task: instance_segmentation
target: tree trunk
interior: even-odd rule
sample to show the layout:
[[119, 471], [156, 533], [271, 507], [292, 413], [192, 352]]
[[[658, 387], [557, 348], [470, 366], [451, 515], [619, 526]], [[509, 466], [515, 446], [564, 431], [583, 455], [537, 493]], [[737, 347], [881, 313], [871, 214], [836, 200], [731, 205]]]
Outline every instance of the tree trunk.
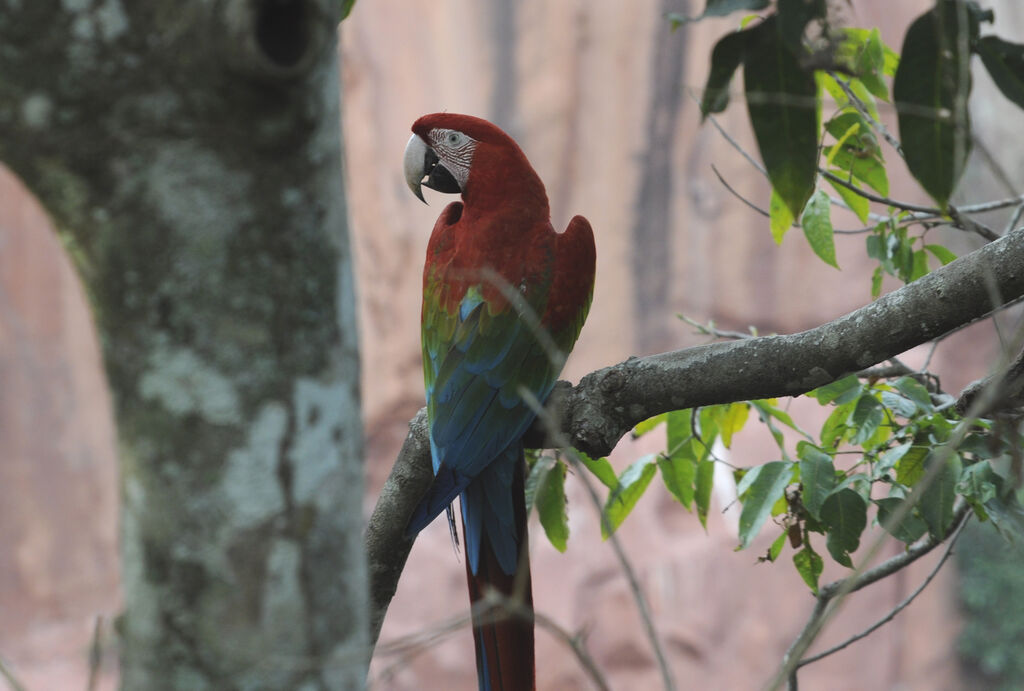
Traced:
[[36, 0], [0, 6], [0, 158], [19, 175], [52, 215], [87, 287], [97, 319], [121, 443], [124, 614], [120, 623], [123, 685], [127, 689], [348, 688], [363, 684], [367, 653], [366, 575], [361, 539], [362, 449], [353, 281], [342, 184], [336, 35], [339, 7], [327, 0], [193, 0], [141, 3]]

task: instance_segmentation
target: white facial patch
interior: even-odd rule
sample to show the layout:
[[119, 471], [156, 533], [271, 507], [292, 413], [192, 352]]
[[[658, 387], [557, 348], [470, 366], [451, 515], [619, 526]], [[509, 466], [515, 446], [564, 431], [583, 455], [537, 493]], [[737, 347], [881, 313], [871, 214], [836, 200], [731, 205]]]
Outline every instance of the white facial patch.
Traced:
[[477, 144], [476, 140], [456, 130], [443, 128], [434, 128], [429, 134], [430, 143], [444, 167], [449, 171], [458, 183], [460, 188], [464, 189], [467, 181], [474, 152]]

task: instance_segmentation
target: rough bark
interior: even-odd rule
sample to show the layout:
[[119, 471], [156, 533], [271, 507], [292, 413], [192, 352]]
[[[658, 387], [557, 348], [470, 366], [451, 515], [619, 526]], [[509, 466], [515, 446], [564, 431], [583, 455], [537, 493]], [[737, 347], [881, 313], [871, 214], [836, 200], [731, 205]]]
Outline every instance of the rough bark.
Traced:
[[[736, 401], [798, 395], [878, 363], [978, 319], [1024, 296], [1024, 227], [853, 312], [808, 331], [711, 344], [629, 360], [588, 374], [575, 387], [560, 381], [547, 405], [553, 419], [559, 421], [560, 436], [592, 457], [605, 456], [634, 425], [661, 412]], [[374, 641], [412, 544], [395, 526], [402, 526], [431, 481], [429, 446], [421, 413], [411, 424], [409, 434], [372, 515], [367, 532], [367, 549], [371, 582], [373, 637]], [[540, 421], [530, 433], [530, 445], [548, 445]]]
[[0, 157], [34, 192], [55, 220], [91, 296], [114, 400], [121, 447], [124, 614], [120, 623], [123, 686], [132, 689], [349, 688], [362, 686], [367, 662], [366, 578], [361, 536], [362, 448], [352, 274], [342, 186], [336, 34], [339, 6], [328, 0], [195, 0], [123, 4], [118, 0], [34, 0], [0, 5]]

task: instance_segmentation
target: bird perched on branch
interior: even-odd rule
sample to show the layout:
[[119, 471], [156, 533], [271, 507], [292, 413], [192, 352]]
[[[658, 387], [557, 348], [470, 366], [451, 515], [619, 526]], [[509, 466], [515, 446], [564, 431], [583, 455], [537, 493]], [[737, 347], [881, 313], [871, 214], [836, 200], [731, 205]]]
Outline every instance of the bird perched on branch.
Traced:
[[[576, 215], [562, 234], [553, 230], [545, 188], [518, 145], [495, 125], [476, 117], [438, 112], [416, 120], [404, 156], [405, 179], [414, 194], [423, 201], [422, 186], [444, 193], [461, 194], [462, 201], [451, 202], [438, 217], [429, 240], [423, 278], [422, 346], [434, 481], [411, 517], [407, 533], [415, 535], [447, 508], [460, 496], [479, 685], [480, 689], [518, 691], [535, 687], [533, 620], [526, 526], [523, 436], [536, 417], [536, 402], [546, 400], [578, 336], [591, 304], [595, 269], [595, 245], [588, 220]], [[502, 606], [485, 611], [483, 599], [493, 592]]]

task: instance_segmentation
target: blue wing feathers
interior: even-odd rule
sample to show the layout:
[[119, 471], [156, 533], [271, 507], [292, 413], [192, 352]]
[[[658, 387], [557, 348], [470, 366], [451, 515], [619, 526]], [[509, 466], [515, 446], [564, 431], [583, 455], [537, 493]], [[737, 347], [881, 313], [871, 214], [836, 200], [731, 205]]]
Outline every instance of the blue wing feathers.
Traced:
[[514, 310], [492, 313], [478, 290], [469, 289], [448, 326], [441, 321], [425, 327], [424, 353], [428, 376], [427, 398], [431, 429], [431, 447], [436, 478], [414, 513], [408, 528], [410, 535], [422, 529], [460, 494], [465, 530], [465, 545], [468, 564], [474, 575], [479, 567], [483, 542], [487, 542], [503, 572], [509, 575], [515, 574], [521, 537], [517, 532], [512, 491], [513, 478], [517, 464], [523, 463], [521, 438], [536, 416], [532, 409], [523, 402], [520, 388], [524, 386], [542, 402], [550, 392], [557, 374], [537, 339]]

